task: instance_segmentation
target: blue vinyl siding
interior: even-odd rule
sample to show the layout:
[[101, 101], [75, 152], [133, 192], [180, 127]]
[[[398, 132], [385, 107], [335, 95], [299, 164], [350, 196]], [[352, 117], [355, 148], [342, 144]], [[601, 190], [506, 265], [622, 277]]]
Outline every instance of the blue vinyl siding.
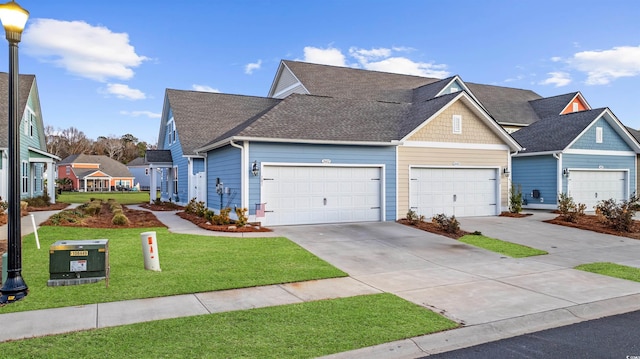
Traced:
[[189, 201], [188, 196], [188, 162], [187, 158], [183, 156], [183, 152], [180, 140], [180, 136], [176, 129], [176, 140], [169, 144], [169, 134], [165, 132], [162, 149], [166, 149], [170, 150], [174, 167], [178, 166], [178, 187], [177, 198], [171, 193], [171, 185], [167, 186], [166, 184], [167, 174], [166, 176], [167, 169], [164, 169], [161, 178], [161, 198], [166, 200], [170, 198], [174, 201], [185, 204]]
[[129, 170], [134, 177], [134, 181], [133, 186], [134, 186], [139, 183], [141, 191], [142, 190], [144, 190], [150, 187], [150, 175], [145, 175], [145, 167], [128, 167]]
[[229, 188], [229, 193], [224, 193], [222, 199], [222, 207], [229, 207], [233, 209], [235, 207], [241, 207], [242, 201], [240, 165], [241, 167], [241, 149], [228, 145], [227, 146], [208, 152], [207, 157], [207, 207], [219, 211], [221, 199], [219, 194], [216, 191], [216, 181], [218, 177], [223, 184], [225, 188]]
[[[538, 204], [542, 205], [557, 204], [557, 160], [551, 155], [540, 155], [542, 156], [512, 157], [512, 185], [516, 186], [520, 185], [523, 193], [523, 199], [526, 199], [528, 205], [534, 205]], [[540, 191], [540, 199], [532, 198], [533, 189]]]
[[[332, 164], [366, 164], [385, 165], [385, 184], [384, 193], [386, 210], [385, 214], [386, 220], [394, 220], [396, 216], [396, 176], [395, 147], [322, 145], [296, 144], [252, 143], [250, 144], [249, 159], [249, 165], [255, 161], [259, 164], [266, 162], [273, 163], [315, 163], [319, 165], [325, 160], [330, 160]], [[260, 176], [249, 175], [249, 214], [255, 214], [255, 204], [260, 203]]]
[[[630, 151], [632, 150], [623, 139], [619, 136], [608, 122], [602, 118], [597, 121], [579, 138], [576, 141], [570, 148], [575, 149], [603, 150], [620, 151]], [[596, 143], [596, 127], [603, 127], [603, 143]]]
[[[636, 155], [622, 156], [590, 155], [571, 154], [563, 154], [563, 168], [581, 168], [586, 169], [590, 168], [595, 169], [629, 169], [629, 193], [631, 194], [636, 191]], [[565, 177], [563, 180], [563, 192], [566, 192], [567, 188], [567, 181]]]

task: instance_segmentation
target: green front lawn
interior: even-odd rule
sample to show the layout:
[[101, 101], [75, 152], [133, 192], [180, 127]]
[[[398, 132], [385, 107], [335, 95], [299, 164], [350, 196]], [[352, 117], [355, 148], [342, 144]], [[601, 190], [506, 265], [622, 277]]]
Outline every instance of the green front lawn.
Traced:
[[515, 258], [519, 258], [540, 255], [548, 254], [548, 252], [522, 245], [504, 241], [480, 235], [469, 234], [471, 235], [466, 235], [458, 239], [460, 241], [475, 246], [491, 251], [506, 255]]
[[131, 204], [148, 203], [150, 199], [148, 191], [134, 191], [124, 192], [115, 191], [111, 192], [62, 192], [62, 194], [58, 195], [56, 201], [63, 203], [84, 203], [89, 202], [92, 198], [105, 200], [110, 199], [115, 199], [118, 203], [126, 205]]
[[592, 263], [580, 265], [574, 268], [580, 270], [609, 276], [633, 281], [640, 282], [640, 268], [626, 266], [608, 262], [595, 262], [597, 263]]
[[[36, 249], [34, 233], [23, 237], [22, 275], [29, 288], [29, 294], [22, 300], [0, 308], [1, 313], [152, 297], [211, 291], [346, 276], [344, 273], [285, 238], [244, 238], [214, 237], [171, 233], [165, 228], [103, 229], [43, 226], [38, 231], [42, 249]], [[49, 275], [49, 246], [57, 240], [108, 239], [111, 274], [108, 289], [103, 281], [91, 284], [51, 287], [47, 286]], [[144, 267], [140, 233], [150, 230], [156, 231], [161, 272], [147, 271]]]
[[8, 353], [17, 358], [235, 358], [312, 358], [456, 328], [456, 323], [422, 307], [403, 300], [391, 294], [377, 294], [339, 299], [302, 303], [298, 304], [157, 321], [4, 343], [0, 343], [0, 352]]

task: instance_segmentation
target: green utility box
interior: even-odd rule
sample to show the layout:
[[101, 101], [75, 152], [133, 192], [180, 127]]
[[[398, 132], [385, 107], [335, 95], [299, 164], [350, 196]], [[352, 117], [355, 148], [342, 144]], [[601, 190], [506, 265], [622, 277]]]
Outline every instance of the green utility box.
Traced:
[[96, 240], [71, 240], [57, 241], [50, 246], [50, 261], [49, 265], [50, 277], [48, 282], [48, 286], [55, 286], [72, 285], [92, 283], [108, 278], [109, 265], [108, 244], [108, 240], [104, 239]]

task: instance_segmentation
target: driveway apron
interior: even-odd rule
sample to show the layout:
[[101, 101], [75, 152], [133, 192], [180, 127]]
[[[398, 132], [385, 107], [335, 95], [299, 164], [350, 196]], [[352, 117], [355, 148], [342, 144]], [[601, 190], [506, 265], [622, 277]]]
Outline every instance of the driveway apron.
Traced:
[[467, 325], [481, 324], [616, 298], [640, 294], [640, 283], [617, 279], [572, 269], [575, 265], [597, 261], [609, 261], [636, 266], [640, 265], [640, 241], [544, 223], [544, 219], [553, 218], [552, 214], [541, 212], [525, 218], [487, 217], [461, 218], [461, 228], [471, 232], [477, 230], [488, 236], [545, 250], [551, 254], [520, 259], [511, 258], [462, 243], [456, 240], [392, 222], [380, 222], [276, 227], [275, 232], [290, 239], [309, 251], [349, 274], [353, 278], [376, 289], [395, 294], [407, 300], [429, 308]]

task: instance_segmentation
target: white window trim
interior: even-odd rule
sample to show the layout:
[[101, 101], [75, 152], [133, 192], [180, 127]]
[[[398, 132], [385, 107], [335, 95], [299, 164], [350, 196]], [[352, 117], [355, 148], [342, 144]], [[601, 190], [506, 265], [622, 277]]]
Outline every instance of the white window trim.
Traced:
[[573, 112], [578, 112], [579, 110], [579, 106], [578, 102], [573, 102], [572, 107], [573, 105]]
[[173, 194], [177, 194], [178, 192], [178, 167], [176, 166], [174, 167], [173, 168], [173, 179], [172, 177], [173, 183]]
[[455, 134], [461, 134], [462, 132], [462, 115], [453, 115], [452, 118], [452, 127], [453, 131], [451, 131]]
[[26, 195], [29, 191], [29, 162], [27, 161], [22, 161], [21, 172], [21, 193]]

